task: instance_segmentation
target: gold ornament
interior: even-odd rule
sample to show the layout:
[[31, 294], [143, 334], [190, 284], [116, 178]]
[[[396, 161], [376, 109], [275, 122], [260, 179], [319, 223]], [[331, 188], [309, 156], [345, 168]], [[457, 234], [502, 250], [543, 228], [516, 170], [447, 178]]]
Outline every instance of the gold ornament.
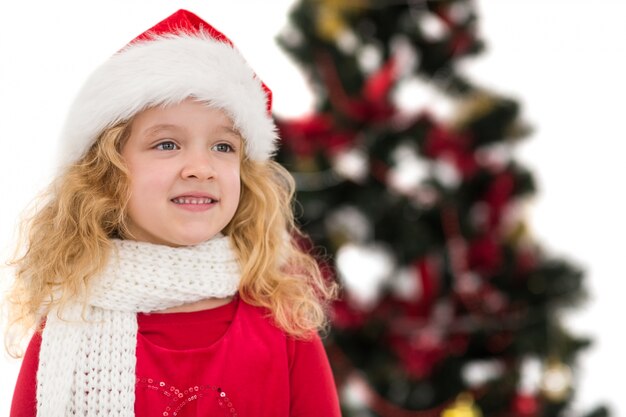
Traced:
[[308, 157], [304, 156], [299, 158], [295, 161], [295, 170], [298, 172], [303, 172], [310, 173], [319, 172], [319, 167], [314, 157]]
[[484, 91], [479, 91], [465, 97], [459, 104], [457, 114], [452, 123], [453, 128], [458, 131], [462, 130], [473, 121], [491, 112], [497, 103], [497, 98], [490, 94]]
[[318, 34], [325, 40], [333, 42], [338, 38], [340, 34], [346, 30], [347, 25], [343, 16], [335, 11], [335, 10], [324, 7], [320, 7], [317, 16], [316, 25]]
[[572, 388], [572, 374], [571, 369], [557, 358], [551, 358], [546, 363], [540, 384], [541, 392], [544, 397], [553, 402], [562, 402], [566, 400], [570, 393]]
[[356, 12], [360, 11], [364, 9], [368, 6], [368, 0], [319, 0], [320, 6], [329, 8], [334, 9], [340, 12]]
[[507, 239], [507, 241], [514, 245], [518, 245], [523, 241], [530, 235], [529, 228], [525, 220], [520, 220], [513, 225], [508, 232]]
[[[502, 99], [485, 91], [480, 91], [469, 95], [461, 101], [458, 107], [458, 116], [455, 117], [451, 124], [454, 130], [458, 131], [462, 131], [474, 121], [483, 117], [492, 112], [494, 108], [502, 103]], [[530, 134], [532, 130], [530, 126], [521, 119], [517, 118], [506, 128], [504, 133], [506, 138], [513, 139], [517, 139], [522, 138]]]
[[333, 42], [343, 33], [348, 30], [348, 24], [345, 18], [347, 14], [357, 12], [365, 8], [367, 4], [367, 0], [321, 0], [317, 10], [316, 23], [317, 33], [324, 39]]
[[473, 398], [470, 393], [460, 393], [457, 397], [454, 403], [449, 406], [442, 412], [441, 417], [482, 417], [482, 413], [480, 409], [475, 405]]

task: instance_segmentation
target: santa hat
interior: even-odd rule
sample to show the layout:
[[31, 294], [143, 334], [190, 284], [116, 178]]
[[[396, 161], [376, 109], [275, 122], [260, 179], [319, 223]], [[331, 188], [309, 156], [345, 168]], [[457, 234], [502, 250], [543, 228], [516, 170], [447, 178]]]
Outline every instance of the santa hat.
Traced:
[[227, 37], [197, 16], [185, 10], [180, 10], [137, 37], [98, 68], [88, 79], [80, 91], [70, 110], [61, 139], [62, 165], [75, 163], [83, 156], [105, 129], [130, 118], [148, 107], [178, 103], [190, 97], [224, 110], [244, 139], [247, 156], [254, 160], [267, 160], [275, 152], [277, 139], [276, 128], [271, 116], [272, 93], [257, 76]]

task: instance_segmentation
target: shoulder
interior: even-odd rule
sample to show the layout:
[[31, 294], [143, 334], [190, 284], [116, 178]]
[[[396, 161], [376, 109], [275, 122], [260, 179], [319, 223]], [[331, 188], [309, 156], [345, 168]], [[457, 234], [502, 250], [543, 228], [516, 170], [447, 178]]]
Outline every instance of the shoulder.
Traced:
[[251, 341], [254, 342], [258, 339], [264, 339], [266, 343], [270, 340], [277, 342], [286, 347], [289, 357], [294, 358], [301, 355], [318, 358], [326, 358], [325, 348], [320, 336], [317, 331], [312, 331], [307, 335], [300, 337], [293, 336], [278, 326], [273, 317], [271, 310], [265, 307], [257, 306], [240, 299], [239, 301], [238, 316], [237, 320], [239, 329], [247, 334]]
[[293, 361], [302, 361], [306, 363], [313, 364], [327, 361], [327, 356], [326, 351], [323, 343], [320, 337], [317, 333], [313, 333], [304, 338], [295, 338], [291, 336], [287, 336], [286, 341], [290, 359]]
[[268, 324], [273, 325], [272, 313], [271, 310], [265, 307], [255, 305], [240, 298], [239, 297], [238, 306], [238, 314], [248, 319], [257, 321]]
[[316, 331], [311, 331], [309, 334], [302, 337], [293, 337], [278, 325], [270, 309], [265, 307], [257, 306], [240, 299], [239, 302], [239, 310], [237, 314], [242, 321], [246, 321], [268, 331], [283, 335], [288, 343], [295, 346], [299, 345], [316, 344], [321, 345], [320, 336]]
[[241, 330], [245, 332], [252, 337], [262, 337], [274, 339], [286, 340], [287, 336], [284, 331], [275, 324], [271, 310], [264, 307], [254, 305], [240, 299], [239, 302], [236, 321]]
[[289, 370], [291, 389], [291, 400], [293, 415], [305, 417], [322, 415], [339, 417], [341, 415], [337, 391], [331, 367], [323, 344], [319, 335], [315, 334], [307, 339], [292, 339], [290, 343], [292, 348], [289, 359]]
[[312, 331], [307, 335], [300, 337], [292, 337], [289, 333], [279, 326], [274, 318], [273, 312], [268, 308], [262, 306], [258, 306], [240, 299], [239, 300], [239, 304], [238, 315], [244, 318], [244, 320], [254, 321], [255, 323], [264, 327], [270, 328], [285, 335], [292, 343], [320, 343], [320, 337], [317, 331]]

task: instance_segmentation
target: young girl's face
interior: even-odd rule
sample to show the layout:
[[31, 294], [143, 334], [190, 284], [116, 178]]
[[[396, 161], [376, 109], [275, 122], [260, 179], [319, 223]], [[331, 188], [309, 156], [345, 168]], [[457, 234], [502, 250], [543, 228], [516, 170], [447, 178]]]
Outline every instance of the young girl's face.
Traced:
[[232, 122], [222, 110], [208, 107], [204, 104], [188, 98], [180, 104], [163, 107], [150, 108], [138, 114], [132, 123], [130, 136], [122, 150], [122, 155], [128, 167], [131, 185], [131, 195], [128, 207], [128, 226], [133, 238], [139, 241], [175, 246], [194, 245], [210, 239], [222, 230], [235, 215], [240, 195], [240, 162], [243, 140], [235, 130]]

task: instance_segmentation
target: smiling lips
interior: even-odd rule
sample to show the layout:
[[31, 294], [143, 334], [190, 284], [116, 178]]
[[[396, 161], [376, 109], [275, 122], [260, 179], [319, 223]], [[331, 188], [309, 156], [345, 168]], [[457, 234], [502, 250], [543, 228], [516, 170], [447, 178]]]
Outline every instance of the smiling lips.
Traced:
[[171, 201], [182, 208], [193, 211], [200, 211], [207, 210], [218, 202], [218, 200], [212, 197], [206, 196], [184, 195], [171, 199]]
[[173, 202], [177, 204], [208, 204], [216, 202], [216, 200], [209, 198], [184, 197], [180, 197], [172, 199]]

